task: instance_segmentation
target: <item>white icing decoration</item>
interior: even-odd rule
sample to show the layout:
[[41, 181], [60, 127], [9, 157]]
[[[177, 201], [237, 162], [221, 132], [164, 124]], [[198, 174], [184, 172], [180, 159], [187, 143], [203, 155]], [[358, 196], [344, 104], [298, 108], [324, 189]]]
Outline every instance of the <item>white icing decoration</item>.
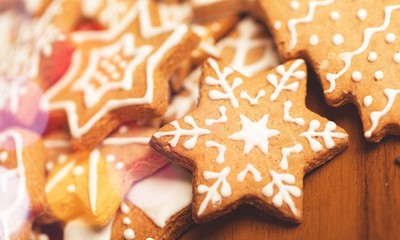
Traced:
[[227, 110], [225, 106], [220, 106], [218, 109], [221, 116], [220, 118], [216, 119], [206, 119], [205, 121], [205, 125], [210, 126], [211, 126], [218, 123], [226, 123], [228, 120], [226, 113], [226, 109]]
[[109, 137], [102, 142], [103, 145], [116, 146], [120, 146], [133, 144], [137, 144], [146, 145], [149, 143], [150, 139], [149, 137]]
[[106, 157], [106, 162], [108, 163], [112, 163], [116, 160], [116, 156], [112, 154], [108, 154]]
[[[197, 213], [198, 216], [202, 215], [206, 209], [210, 201], [214, 205], [220, 205], [222, 202], [222, 197], [226, 198], [231, 196], [232, 194], [231, 186], [227, 180], [227, 178], [231, 170], [231, 167], [226, 167], [219, 172], [220, 173], [207, 171], [203, 172], [203, 178], [206, 180], [210, 180], [217, 179], [211, 187], [204, 185], [197, 185], [197, 194], [202, 194], [206, 193], [206, 196], [202, 202]], [[220, 188], [220, 192], [218, 192], [218, 188]]]
[[396, 38], [396, 37], [397, 36], [392, 33], [388, 33], [385, 37], [385, 41], [389, 44], [395, 42]]
[[123, 222], [124, 225], [130, 225], [132, 222], [130, 218], [128, 217], [124, 217]]
[[297, 19], [290, 19], [288, 22], [288, 26], [290, 33], [291, 37], [289, 45], [289, 51], [295, 48], [297, 44], [298, 41], [297, 36], [296, 25], [299, 24], [308, 23], [314, 20], [315, 11], [318, 6], [322, 6], [331, 4], [335, 1], [333, 0], [325, 0], [321, 1], [309, 1], [308, 6], [308, 13], [305, 17]]
[[[245, 18], [244, 20], [240, 21], [235, 30], [239, 35], [236, 37], [228, 37], [221, 40], [217, 45], [218, 49], [231, 48], [235, 50], [234, 56], [229, 64], [232, 68], [238, 71], [245, 76], [249, 77], [259, 73], [273, 66], [278, 65], [279, 59], [278, 55], [275, 50], [272, 39], [265, 37], [259, 37], [258, 34], [264, 32], [264, 27], [251, 18]], [[259, 48], [263, 48], [263, 55], [255, 62], [247, 65], [247, 59], [250, 51]]]
[[23, 78], [16, 78], [8, 79], [0, 76], [0, 111], [2, 110], [6, 110], [12, 113], [12, 114], [16, 114], [18, 112], [20, 103], [20, 98], [27, 93], [27, 90], [25, 86], [26, 82]]
[[67, 192], [69, 193], [73, 193], [77, 190], [76, 189], [75, 185], [72, 185], [72, 184], [67, 187]]
[[62, 153], [58, 155], [57, 160], [58, 163], [61, 164], [65, 163], [68, 159], [68, 158], [67, 154]]
[[191, 27], [192, 30], [202, 39], [200, 44], [199, 48], [210, 56], [217, 58], [221, 57], [221, 55], [220, 51], [215, 45], [215, 40], [213, 37], [209, 36], [207, 36], [208, 34], [208, 30], [206, 27], [196, 24], [192, 24]]
[[292, 122], [300, 126], [303, 126], [305, 124], [305, 120], [302, 118], [295, 118], [291, 117], [290, 112], [291, 109], [293, 104], [291, 100], [284, 102], [284, 113], [283, 120], [286, 122]]
[[273, 26], [275, 30], [280, 30], [282, 26], [282, 25], [281, 21], [275, 21]]
[[133, 230], [133, 229], [128, 228], [128, 229], [125, 230], [123, 234], [124, 238], [124, 239], [129, 240], [133, 240], [135, 238], [135, 234]]
[[299, 9], [300, 5], [300, 3], [296, 0], [292, 0], [290, 4], [290, 6], [292, 10], [296, 10]]
[[219, 164], [221, 164], [225, 162], [225, 158], [224, 155], [227, 149], [225, 145], [218, 144], [218, 143], [214, 141], [208, 140], [207, 142], [206, 140], [205, 146], [208, 148], [214, 147], [218, 149], [218, 155], [216, 159], [214, 160]]
[[240, 118], [242, 129], [239, 131], [229, 136], [229, 139], [239, 141], [245, 141], [244, 150], [244, 154], [248, 154], [256, 145], [266, 156], [268, 154], [269, 138], [273, 137], [281, 133], [277, 130], [273, 129], [269, 129], [267, 126], [269, 117], [269, 115], [264, 115], [261, 119], [256, 122], [252, 121], [245, 116], [241, 114]]
[[107, 240], [111, 239], [111, 235], [113, 222], [114, 220], [110, 221], [109, 223], [102, 227], [94, 227], [87, 222], [82, 218], [79, 218], [68, 222], [67, 223], [64, 229], [64, 233], [63, 238], [65, 240], [87, 240], [91, 239], [102, 240]]
[[367, 18], [368, 14], [366, 10], [364, 9], [359, 9], [357, 12], [357, 18], [360, 20], [365, 20]]
[[286, 84], [290, 79], [292, 77], [296, 78], [298, 80], [302, 80], [306, 77], [306, 73], [303, 71], [296, 71], [304, 62], [303, 60], [299, 59], [300, 60], [295, 60], [288, 70], [286, 72], [285, 66], [281, 65], [279, 65], [276, 69], [277, 73], [281, 75], [282, 77], [278, 84], [278, 79], [276, 75], [275, 74], [271, 74], [267, 75], [266, 79], [267, 79], [269, 83], [275, 87], [275, 91], [271, 94], [270, 99], [271, 102], [273, 102], [279, 97], [280, 93], [284, 90], [292, 91], [293, 92], [297, 91], [299, 86], [299, 82], [294, 82], [287, 85]]
[[63, 179], [66, 177], [75, 166], [76, 165], [75, 161], [69, 161], [66, 165], [59, 170], [55, 175], [50, 178], [49, 179], [45, 187], [45, 192], [48, 193]]
[[105, 2], [105, 5], [99, 15], [99, 19], [102, 24], [109, 27], [112, 27], [117, 25], [125, 15], [127, 11], [131, 6], [128, 6], [127, 3], [122, 0], [95, 0], [93, 1], [100, 2]]
[[307, 132], [304, 132], [300, 134], [301, 137], [305, 137], [308, 141], [310, 145], [311, 150], [315, 152], [318, 152], [322, 150], [322, 146], [320, 142], [314, 138], [322, 137], [324, 142], [325, 147], [328, 149], [332, 149], [335, 145], [333, 138], [346, 138], [348, 134], [337, 132], [333, 132], [335, 131], [337, 126], [334, 122], [330, 121], [326, 124], [324, 129], [321, 133], [317, 131], [321, 124], [318, 120], [312, 120], [309, 125], [309, 128]]
[[332, 41], [335, 46], [339, 46], [339, 45], [343, 44], [344, 40], [343, 36], [340, 34], [335, 34], [332, 39]]
[[4, 151], [2, 152], [0, 152], [0, 163], [3, 163], [7, 161], [8, 157], [8, 153]]
[[121, 212], [124, 214], [128, 214], [130, 211], [130, 209], [128, 205], [124, 202], [123, 202], [120, 207]]
[[384, 76], [384, 75], [383, 71], [379, 70], [375, 72], [374, 76], [376, 80], [382, 80]]
[[370, 114], [371, 126], [371, 128], [364, 133], [364, 134], [366, 138], [370, 138], [378, 126], [380, 119], [383, 117], [391, 110], [397, 96], [398, 95], [400, 95], [400, 89], [395, 89], [385, 88], [384, 93], [388, 101], [386, 105], [383, 110], [379, 111], [375, 111]]
[[177, 121], [174, 121], [170, 123], [171, 125], [175, 127], [175, 131], [163, 132], [156, 132], [154, 135], [155, 138], [159, 138], [165, 136], [173, 136], [173, 138], [167, 143], [169, 143], [171, 147], [176, 147], [177, 144], [182, 136], [188, 136], [192, 137], [190, 139], [185, 141], [183, 145], [185, 149], [190, 150], [194, 148], [197, 143], [198, 136], [210, 134], [211, 132], [210, 130], [201, 128], [197, 126], [196, 122], [194, 121], [193, 117], [189, 116], [185, 116], [184, 121], [184, 122], [188, 124], [193, 128], [191, 129], [182, 129]]
[[369, 52], [368, 55], [368, 61], [371, 62], [375, 62], [377, 60], [378, 56], [376, 52]]
[[351, 77], [353, 81], [358, 82], [362, 80], [362, 75], [360, 71], [355, 71], [353, 72]]
[[[90, 55], [88, 67], [82, 75], [77, 79], [72, 87], [72, 91], [83, 92], [83, 98], [86, 108], [91, 108], [100, 102], [107, 93], [120, 89], [126, 91], [132, 90], [134, 81], [133, 74], [138, 66], [143, 63], [152, 51], [153, 47], [150, 45], [143, 45], [136, 49], [135, 44], [135, 38], [133, 34], [125, 34], [117, 41], [112, 45], [108, 45], [102, 48], [92, 49], [89, 54]], [[99, 70], [99, 64], [101, 61], [105, 61], [120, 53], [125, 57], [129, 57], [130, 58], [126, 69], [123, 69], [124, 73], [122, 79], [117, 79], [118, 81], [110, 80], [108, 74], [117, 73], [115, 69], [114, 70], [115, 65], [110, 65], [109, 68], [108, 73], [103, 75]], [[94, 72], [100, 74], [100, 78], [104, 78], [104, 82], [101, 82], [97, 88], [91, 83], [92, 81]]]
[[50, 161], [48, 161], [47, 163], [46, 161], [45, 168], [48, 173], [49, 172], [54, 169], [54, 163]]
[[319, 37], [316, 35], [311, 35], [309, 39], [309, 41], [310, 45], [315, 46], [319, 43]]
[[115, 169], [118, 170], [122, 170], [125, 166], [126, 165], [122, 162], [119, 162], [115, 164]]
[[[96, 16], [96, 15], [100, 10], [104, 1], [102, 0], [86, 0], [81, 2], [81, 6], [82, 14], [87, 18], [92, 18]], [[106, 6], [105, 8], [109, 7], [110, 6]]]
[[81, 166], [76, 166], [73, 170], [73, 175], [77, 177], [82, 175], [84, 172], [84, 168]]
[[257, 94], [255, 98], [250, 97], [248, 93], [246, 92], [248, 91], [241, 91], [240, 96], [241, 99], [244, 99], [249, 101], [250, 105], [257, 105], [259, 103], [259, 99], [265, 96], [266, 94], [267, 93], [263, 90], [260, 90]]
[[289, 165], [288, 160], [288, 156], [293, 153], [299, 153], [303, 151], [303, 146], [299, 143], [291, 147], [287, 148], [282, 148], [282, 158], [279, 164], [280, 168], [284, 170], [287, 170]]
[[97, 185], [98, 179], [98, 166], [100, 159], [100, 152], [97, 148], [91, 152], [91, 153], [89, 157], [89, 177], [88, 184], [89, 200], [92, 212], [96, 213], [97, 192], [97, 188], [98, 184]]
[[192, 175], [184, 169], [174, 165], [170, 164], [153, 175], [144, 179], [139, 182], [134, 184], [128, 193], [127, 198], [130, 202], [143, 211], [143, 213], [151, 219], [154, 223], [154, 224], [160, 228], [164, 228], [168, 220], [177, 213], [191, 204], [192, 200]]
[[213, 77], [207, 76], [205, 80], [205, 84], [212, 86], [218, 85], [222, 88], [223, 92], [217, 90], [213, 90], [209, 91], [209, 98], [215, 100], [226, 99], [230, 100], [231, 105], [235, 108], [239, 107], [238, 101], [234, 93], [234, 89], [241, 85], [244, 81], [240, 78], [235, 78], [231, 87], [229, 85], [226, 78], [234, 72], [232, 68], [228, 67], [225, 67], [222, 72], [219, 67], [217, 62], [213, 59], [209, 58], [208, 62], [217, 76], [217, 80]]
[[395, 53], [393, 56], [393, 62], [397, 64], [400, 64], [400, 53]]
[[336, 80], [345, 74], [350, 67], [352, 62], [353, 57], [360, 54], [366, 50], [370, 43], [371, 39], [375, 33], [384, 31], [388, 28], [390, 21], [391, 15], [394, 10], [400, 9], [400, 5], [393, 5], [385, 7], [385, 17], [384, 22], [381, 26], [377, 27], [369, 28], [365, 29], [363, 35], [363, 42], [361, 46], [356, 50], [352, 52], [347, 52], [339, 54], [339, 58], [343, 61], [345, 66], [341, 70], [336, 73], [327, 73], [326, 79], [330, 84], [330, 88], [324, 91], [327, 93], [331, 93], [335, 90], [336, 86]]
[[253, 165], [249, 163], [249, 164], [246, 165], [246, 168], [237, 175], [237, 181], [240, 182], [244, 182], [245, 180], [246, 175], [250, 172], [253, 175], [254, 181], [259, 182], [263, 179], [262, 178], [261, 172], [256, 169]]
[[365, 97], [363, 101], [365, 107], [370, 107], [372, 104], [373, 100], [372, 96], [369, 95]]
[[[115, 109], [123, 107], [141, 104], [148, 104], [153, 102], [154, 86], [154, 72], [158, 64], [169, 50], [179, 44], [188, 31], [188, 27], [181, 25], [173, 32], [157, 51], [156, 51], [148, 58], [146, 68], [146, 92], [144, 96], [140, 98], [130, 98], [118, 100], [113, 99], [109, 101], [82, 126], [79, 126], [79, 119], [76, 110], [76, 104], [72, 101], [68, 101], [50, 102], [50, 110], [64, 109], [67, 113], [69, 127], [71, 134], [74, 138], [79, 138], [90, 130], [94, 124], [98, 121], [107, 113]], [[137, 10], [135, 7], [130, 12], [122, 22], [118, 26], [107, 31], [93, 32], [89, 31], [87, 32], [77, 33], [73, 36], [74, 40], [87, 41], [93, 39], [111, 40], [122, 31], [124, 26], [129, 25], [135, 17]], [[45, 93], [44, 98], [50, 100], [59, 92], [73, 80], [80, 66], [81, 52], [77, 50], [72, 57], [72, 65], [62, 79]]]
[[340, 16], [340, 13], [337, 11], [332, 11], [330, 15], [330, 17], [332, 21], [336, 21], [339, 20]]
[[[297, 216], [298, 215], [298, 211], [293, 201], [291, 196], [298, 198], [302, 195], [301, 189], [294, 185], [296, 181], [295, 177], [293, 175], [284, 173], [283, 175], [272, 170], [270, 172], [272, 179], [273, 180], [262, 189], [262, 193], [267, 197], [273, 197], [272, 202], [275, 207], [280, 208], [284, 201], [288, 205], [292, 213]], [[274, 185], [279, 191], [274, 196]]]
[[[0, 210], [0, 229], [2, 229], [2, 237], [7, 240], [11, 239], [11, 235], [14, 233], [18, 233], [18, 228], [20, 228], [27, 218], [29, 213], [20, 210], [29, 209], [29, 200], [26, 176], [26, 171], [23, 159], [23, 137], [17, 131], [11, 130], [7, 130], [0, 133], [0, 146], [4, 143], [8, 144], [11, 139], [15, 148], [16, 166], [15, 168], [11, 169], [4, 168], [0, 166], [0, 192], [2, 197], [7, 196], [10, 192], [14, 191], [13, 199], [9, 199], [6, 206], [2, 205]], [[14, 219], [11, 223], [10, 219]], [[11, 187], [12, 191], [9, 191]]]

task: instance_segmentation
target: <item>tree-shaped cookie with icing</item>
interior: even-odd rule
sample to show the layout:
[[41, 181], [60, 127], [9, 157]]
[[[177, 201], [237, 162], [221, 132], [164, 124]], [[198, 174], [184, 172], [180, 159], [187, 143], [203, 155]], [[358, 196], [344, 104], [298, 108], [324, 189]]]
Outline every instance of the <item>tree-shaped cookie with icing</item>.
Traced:
[[199, 38], [184, 25], [161, 22], [157, 5], [153, 0], [137, 1], [119, 24], [108, 30], [79, 32], [72, 34], [71, 38], [77, 48], [73, 54], [70, 67], [61, 79], [51, 88], [46, 92], [45, 97], [50, 103], [42, 106], [52, 111], [53, 121], [65, 121], [65, 114], [67, 119], [70, 132], [73, 138], [72, 145], [74, 149], [89, 149], [95, 146], [113, 130], [123, 123], [137, 119], [150, 119], [161, 115], [165, 112], [168, 101], [168, 79], [179, 65], [180, 61], [190, 56], [190, 51], [198, 46]]
[[0, 132], [0, 239], [8, 240], [21, 239], [28, 239], [32, 228], [32, 224], [35, 218], [42, 214], [47, 206], [44, 189], [45, 181], [44, 163], [45, 153], [41, 141], [32, 141], [38, 138], [37, 134], [30, 131], [18, 128], [11, 128]]
[[379, 1], [370, 0], [364, 1], [338, 1], [328, 0], [314, 1], [302, 0], [282, 1], [260, 0], [267, 15], [266, 19], [272, 31], [282, 56], [287, 59], [294, 58], [301, 56], [307, 58], [316, 71], [323, 87], [327, 101], [330, 105], [339, 106], [351, 101], [356, 105], [360, 113], [366, 139], [375, 142], [379, 141], [387, 134], [400, 135], [400, 81], [398, 81], [398, 73], [400, 69], [399, 36], [398, 26], [400, 22], [400, 4], [397, 0]]
[[[57, 155], [57, 161], [61, 164], [55, 165], [54, 169], [50, 171], [47, 183], [45, 188], [50, 208], [53, 214], [59, 219], [63, 221], [69, 221], [79, 217], [83, 218], [92, 225], [98, 226], [102, 226], [110, 221], [132, 183], [137, 181], [153, 173], [166, 164], [166, 158], [158, 154], [148, 146], [151, 134], [155, 131], [155, 127], [141, 126], [131, 125], [122, 126], [115, 132], [103, 141], [99, 146], [92, 150], [81, 151]], [[63, 142], [56, 142], [53, 136], [53, 141], [47, 140], [45, 143], [49, 149], [60, 146], [58, 144]]]
[[308, 110], [305, 105], [306, 87], [306, 65], [302, 59], [289, 62], [265, 73], [249, 78], [210, 58], [204, 65], [201, 86], [200, 103], [196, 110], [182, 118], [163, 127], [153, 135], [151, 142], [152, 147], [170, 158], [174, 162], [193, 171], [195, 192], [193, 202], [194, 218], [196, 222], [208, 221], [235, 208], [242, 203], [252, 204], [270, 214], [298, 223], [302, 216], [302, 190], [304, 174], [329, 160], [346, 148], [348, 140], [347, 134], [334, 123]]

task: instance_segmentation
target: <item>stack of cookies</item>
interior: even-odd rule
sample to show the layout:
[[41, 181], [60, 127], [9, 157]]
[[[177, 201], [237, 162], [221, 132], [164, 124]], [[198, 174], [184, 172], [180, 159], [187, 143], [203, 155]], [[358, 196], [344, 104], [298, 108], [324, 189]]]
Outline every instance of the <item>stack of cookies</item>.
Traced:
[[254, 205], [265, 213], [290, 222], [300, 223], [302, 219], [303, 178], [306, 173], [332, 159], [347, 148], [348, 136], [344, 130], [331, 121], [309, 110], [306, 104], [308, 70], [316, 71], [328, 104], [336, 107], [351, 102], [358, 108], [367, 140], [377, 142], [389, 134], [400, 135], [400, 81], [396, 80], [400, 69], [399, 31], [400, 7], [397, 0], [383, 1], [284, 0], [193, 0], [189, 1], [169, 0], [24, 0], [14, 1], [0, 0], [0, 24], [3, 34], [0, 52], [0, 239], [50, 239], [81, 240], [132, 239], [176, 239], [192, 224], [210, 221], [244, 204]]

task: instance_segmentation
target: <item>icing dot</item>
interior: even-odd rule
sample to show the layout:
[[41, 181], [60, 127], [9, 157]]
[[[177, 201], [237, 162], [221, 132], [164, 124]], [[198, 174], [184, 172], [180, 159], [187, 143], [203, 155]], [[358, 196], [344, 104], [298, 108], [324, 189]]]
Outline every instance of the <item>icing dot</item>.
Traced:
[[69, 193], [73, 193], [77, 190], [76, 189], [75, 185], [72, 185], [72, 184], [67, 187], [67, 192]]
[[38, 240], [49, 240], [49, 236], [46, 234], [41, 233], [38, 237]]
[[135, 238], [135, 234], [133, 230], [131, 229], [127, 229], [125, 230], [123, 236], [124, 234], [124, 239], [129, 240], [131, 240]]
[[79, 176], [83, 174], [84, 170], [85, 169], [81, 166], [78, 166], [74, 168], [73, 171], [74, 176]]
[[118, 170], [122, 170], [120, 169], [124, 168], [124, 166], [125, 166], [123, 162], [119, 162], [115, 165], [115, 169]]
[[399, 64], [400, 64], [400, 53], [395, 53], [393, 57], [393, 62]]
[[68, 157], [67, 156], [66, 154], [60, 154], [57, 158], [57, 162], [61, 164], [66, 162]]
[[340, 18], [340, 13], [338, 11], [335, 11], [331, 12], [330, 16], [331, 20], [336, 21]]
[[291, 1], [290, 6], [292, 9], [292, 10], [296, 10], [299, 9], [300, 5], [300, 3], [298, 1], [294, 0], [295, 1]]
[[128, 214], [130, 211], [130, 209], [128, 205], [124, 202], [123, 204], [122, 202], [120, 209], [123, 214]]
[[221, 24], [216, 22], [215, 22], [211, 25], [211, 29], [213, 32], [217, 32], [221, 30]]
[[273, 26], [275, 30], [277, 30], [281, 29], [282, 24], [281, 23], [280, 21], [275, 21], [274, 25]]
[[114, 162], [116, 158], [115, 155], [111, 154], [109, 154], [106, 156], [106, 160], [109, 164], [110, 163]]
[[121, 126], [118, 130], [119, 135], [120, 134], [124, 134], [124, 133], [128, 132], [129, 129], [128, 128], [126, 125]]
[[378, 56], [377, 56], [376, 52], [370, 52], [368, 55], [368, 60], [369, 62], [373, 62], [376, 61]]
[[332, 39], [333, 44], [337, 46], [342, 44], [344, 41], [344, 39], [342, 35], [340, 34], [335, 34]]
[[351, 74], [353, 75], [351, 76], [353, 81], [357, 81], [355, 82], [361, 81], [362, 77], [362, 76], [361, 72], [357, 71], [355, 71]]
[[310, 45], [314, 46], [318, 44], [319, 43], [319, 39], [317, 35], [312, 35], [309, 40]]
[[119, 67], [122, 68], [126, 68], [127, 64], [127, 62], [126, 61], [123, 61], [119, 62]]
[[125, 217], [123, 220], [123, 224], [127, 225], [131, 224], [131, 221], [129, 217]]
[[120, 62], [122, 59], [120, 55], [117, 55], [113, 57], [113, 61], [116, 62]]
[[372, 96], [368, 95], [370, 96], [366, 96], [363, 101], [365, 107], [367, 107], [371, 106], [373, 100]]
[[1, 152], [0, 155], [0, 162], [5, 162], [8, 158], [8, 153], [6, 152]]
[[364, 20], [366, 19], [368, 14], [366, 10], [364, 9], [359, 9], [357, 12], [357, 16], [359, 20]]
[[111, 75], [112, 79], [115, 80], [119, 80], [120, 76], [120, 73], [118, 72], [113, 72]]
[[383, 71], [379, 70], [375, 72], [375, 76], [374, 74], [376, 80], [382, 80], [384, 76], [384, 75]]
[[45, 167], [48, 172], [52, 170], [54, 167], [54, 163], [50, 161], [46, 162], [46, 163]]
[[395, 34], [391, 33], [388, 33], [385, 37], [385, 41], [388, 43], [393, 43], [396, 39], [396, 38]]

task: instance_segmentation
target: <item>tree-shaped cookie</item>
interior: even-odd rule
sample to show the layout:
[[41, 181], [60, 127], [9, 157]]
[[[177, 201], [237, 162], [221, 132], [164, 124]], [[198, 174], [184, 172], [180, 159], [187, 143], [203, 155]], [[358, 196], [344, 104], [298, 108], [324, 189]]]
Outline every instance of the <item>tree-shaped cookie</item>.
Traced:
[[[53, 112], [53, 119], [59, 119], [60, 112], [66, 114], [70, 131], [73, 138], [73, 148], [86, 149], [94, 147], [114, 129], [122, 123], [136, 119], [157, 117], [165, 112], [168, 100], [168, 78], [179, 65], [180, 61], [190, 55], [190, 51], [197, 46], [199, 38], [184, 25], [172, 25], [167, 22], [160, 22], [159, 14], [156, 3], [152, 1], [137, 1], [120, 23], [108, 30], [94, 32], [90, 31], [74, 33], [71, 37], [77, 48], [73, 54], [70, 67], [61, 79], [51, 88], [46, 92], [45, 97], [50, 102], [48, 108]], [[63, 120], [64, 114], [60, 114]]]
[[372, 0], [360, 1], [340, 1], [326, 0], [316, 1], [300, 0], [284, 1], [260, 0], [267, 15], [267, 22], [273, 32], [282, 56], [287, 59], [301, 56], [307, 58], [316, 71], [323, 86], [328, 103], [334, 106], [339, 106], [352, 101], [359, 110], [367, 140], [372, 141], [379, 141], [387, 134], [400, 134], [400, 83], [398, 76], [400, 65], [399, 43], [400, 39], [398, 28], [400, 21], [400, 4], [397, 0], [379, 1]]
[[208, 221], [235, 208], [242, 203], [252, 204], [273, 215], [297, 222], [301, 220], [302, 212], [302, 180], [305, 173], [329, 160], [346, 148], [348, 140], [347, 134], [334, 123], [308, 110], [305, 105], [306, 87], [306, 66], [303, 60], [296, 60], [279, 66], [274, 70], [249, 78], [210, 58], [204, 65], [201, 86], [201, 96], [198, 108], [188, 115], [163, 127], [152, 136], [151, 145], [174, 162], [193, 171], [195, 188], [194, 201], [194, 219], [198, 222]]

